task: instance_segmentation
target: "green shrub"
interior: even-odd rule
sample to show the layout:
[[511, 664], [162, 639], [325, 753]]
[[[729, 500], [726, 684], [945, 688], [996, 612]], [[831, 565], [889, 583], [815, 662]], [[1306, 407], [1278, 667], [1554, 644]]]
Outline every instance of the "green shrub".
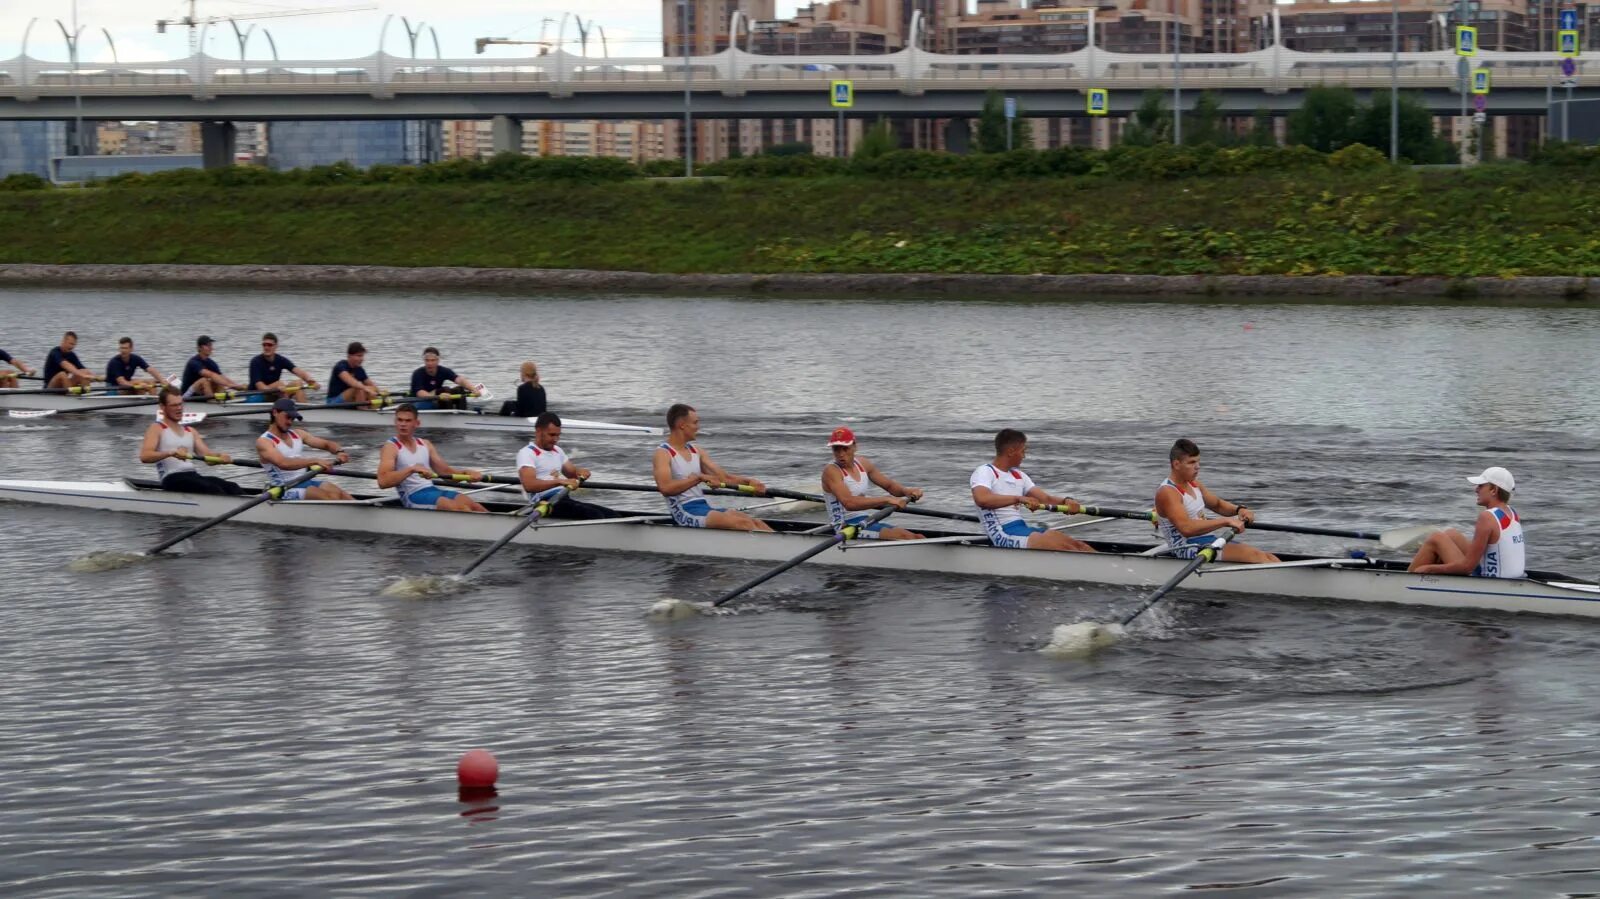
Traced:
[[0, 179], [0, 191], [25, 191], [49, 189], [52, 185], [47, 179], [31, 173], [13, 173]]
[[1334, 152], [1327, 157], [1327, 165], [1331, 168], [1341, 170], [1368, 170], [1382, 168], [1388, 165], [1387, 157], [1382, 153], [1366, 145], [1357, 143], [1346, 146]]

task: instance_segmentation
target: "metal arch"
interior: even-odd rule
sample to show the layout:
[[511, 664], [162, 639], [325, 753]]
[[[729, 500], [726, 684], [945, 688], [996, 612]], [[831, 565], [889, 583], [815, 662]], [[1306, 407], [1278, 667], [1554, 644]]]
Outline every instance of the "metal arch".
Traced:
[[573, 17], [570, 12], [564, 12], [558, 26], [558, 35], [555, 48], [556, 66], [555, 84], [559, 86], [564, 79], [564, 32], [568, 19]]
[[441, 47], [436, 29], [430, 24], [428, 28], [435, 50], [436, 60], [442, 60], [442, 52]]
[[753, 53], [753, 45], [754, 37], [750, 21], [743, 11], [736, 8], [730, 16], [729, 31], [729, 47], [728, 78], [730, 82], [737, 80], [737, 53], [737, 42], [739, 23], [743, 22], [747, 40], [746, 53]]
[[274, 62], [280, 61], [279, 53], [276, 47], [275, 41], [269, 29], [263, 27], [262, 31], [263, 35], [268, 42]]
[[120, 60], [116, 50], [114, 40], [109, 30], [103, 27], [101, 30], [107, 41], [113, 56], [113, 62], [120, 65]]
[[247, 58], [247, 48], [249, 39], [256, 29], [258, 25], [252, 24], [247, 28], [241, 31], [236, 21], [232, 19], [227, 20], [235, 34], [236, 40], [239, 46], [240, 59], [241, 63], [245, 62]]
[[376, 70], [374, 84], [376, 93], [381, 93], [385, 82], [383, 61], [384, 55], [384, 48], [387, 30], [395, 15], [391, 13], [386, 16], [380, 30], [375, 61]]
[[205, 99], [206, 71], [206, 65], [205, 40], [212, 23], [208, 21], [202, 25], [196, 45], [196, 51], [193, 60], [196, 66], [194, 98], [199, 99]]
[[20, 80], [21, 85], [25, 88], [30, 84], [27, 69], [29, 59], [28, 52], [28, 46], [31, 30], [39, 19], [35, 17], [30, 19], [24, 31], [21, 46], [21, 60], [22, 70]]
[[603, 57], [609, 59], [609, 50], [605, 31], [603, 25], [598, 24], [595, 20], [590, 20], [590, 27], [598, 29], [601, 42]]

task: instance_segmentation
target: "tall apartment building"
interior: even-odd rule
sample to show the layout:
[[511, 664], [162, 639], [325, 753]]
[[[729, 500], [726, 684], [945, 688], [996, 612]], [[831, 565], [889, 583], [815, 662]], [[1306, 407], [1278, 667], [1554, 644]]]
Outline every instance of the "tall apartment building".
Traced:
[[[1391, 45], [1392, 15], [1389, 3], [1355, 3], [1326, 0], [1303, 1], [1279, 7], [1285, 47], [1308, 52], [1387, 52]], [[1528, 51], [1538, 49], [1536, 30], [1531, 27], [1530, 6], [1520, 0], [1471, 0], [1471, 24], [1478, 29], [1479, 46], [1486, 50]], [[1402, 51], [1449, 50], [1454, 29], [1459, 24], [1456, 4], [1445, 5], [1435, 0], [1398, 0]]]
[[268, 123], [269, 167], [281, 170], [333, 164], [341, 161], [363, 168], [381, 164], [408, 165], [437, 161], [442, 155], [442, 131], [440, 122], [415, 120], [283, 121]]
[[[734, 38], [728, 31], [734, 11], [742, 12], [750, 23], [775, 19], [775, 0], [662, 0], [663, 52], [666, 57], [675, 57], [716, 54], [730, 46]], [[741, 152], [748, 135], [747, 123], [734, 120], [696, 120], [693, 132], [694, 155], [697, 161], [705, 162], [725, 158], [737, 150]], [[677, 148], [673, 155], [683, 157], [685, 141], [680, 124], [671, 127]]]
[[0, 121], [0, 178], [11, 174], [24, 173], [49, 178], [52, 158], [66, 155], [68, 141], [68, 123], [57, 121]]
[[[608, 156], [637, 163], [670, 157], [665, 123], [653, 121], [568, 121], [543, 120], [524, 122], [521, 150], [524, 154], [543, 156]], [[491, 122], [484, 120], [463, 120], [442, 122], [444, 158], [487, 158], [494, 155]]]

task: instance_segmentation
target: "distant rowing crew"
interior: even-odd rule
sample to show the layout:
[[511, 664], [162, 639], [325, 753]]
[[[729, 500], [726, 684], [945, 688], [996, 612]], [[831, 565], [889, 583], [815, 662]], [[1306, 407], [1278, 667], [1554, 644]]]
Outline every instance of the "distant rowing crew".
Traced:
[[[178, 384], [184, 398], [208, 399], [241, 389], [261, 393], [266, 401], [323, 387], [285, 355], [278, 353], [278, 337], [270, 331], [262, 336], [261, 353], [249, 360], [249, 384], [241, 384], [226, 375], [213, 357], [214, 340], [203, 334], [196, 339], [196, 353], [187, 361]], [[108, 361], [103, 379], [95, 375], [76, 354], [77, 334], [70, 330], [47, 355], [41, 378], [48, 389], [87, 388], [98, 380], [122, 394], [150, 393], [167, 384], [169, 379], [135, 352], [132, 338], [121, 337], [118, 354]], [[423, 365], [412, 372], [409, 395], [441, 408], [464, 407], [468, 397], [446, 393], [446, 385], [455, 385], [473, 397], [484, 392], [483, 386], [442, 365], [439, 349], [430, 346], [423, 350]], [[348, 344], [345, 358], [335, 364], [328, 379], [328, 402], [370, 403], [385, 394], [363, 368], [367, 349], [359, 342]], [[524, 362], [521, 367], [521, 381], [515, 401], [507, 401], [503, 414], [530, 417], [545, 412], [545, 397], [534, 362]], [[0, 349], [0, 360], [31, 376], [36, 373], [30, 366]], [[15, 372], [0, 372], [0, 388], [18, 387]], [[136, 377], [142, 370], [150, 379]]]
[[[1002, 548], [1093, 553], [1090, 545], [1024, 519], [1019, 509], [1081, 513], [1079, 501], [1047, 492], [1022, 471], [1028, 440], [1023, 432], [1007, 428], [994, 436], [994, 459], [974, 470], [969, 480], [971, 496], [990, 543]], [[700, 414], [687, 404], [675, 404], [667, 412], [668, 437], [652, 453], [654, 485], [668, 503], [672, 521], [682, 527], [754, 531], [771, 531], [769, 524], [742, 511], [712, 507], [704, 489], [733, 484], [759, 496], [767, 490], [760, 480], [727, 472], [694, 442], [700, 430]], [[1508, 504], [1515, 482], [1508, 470], [1493, 466], [1471, 479], [1481, 511], [1471, 538], [1449, 529], [1432, 534], [1410, 563], [1412, 572], [1521, 579], [1526, 571], [1521, 518]], [[902, 485], [858, 453], [855, 433], [841, 426], [827, 440], [833, 458], [821, 473], [822, 492], [834, 534], [881, 540], [918, 540], [923, 534], [883, 522], [878, 510], [902, 510], [923, 498], [923, 490]], [[1215, 531], [1243, 532], [1256, 520], [1252, 509], [1217, 496], [1199, 482], [1200, 449], [1193, 441], [1179, 438], [1169, 450], [1169, 472], [1154, 494], [1155, 522], [1168, 554], [1189, 560], [1216, 542]], [[395, 410], [395, 435], [383, 445], [377, 475], [378, 487], [395, 490], [404, 507], [482, 513], [487, 509], [466, 494], [434, 485], [439, 475], [485, 480], [482, 471], [454, 469], [428, 440], [417, 436], [418, 413], [410, 403]], [[317, 479], [296, 482], [290, 473], [349, 462], [338, 444], [293, 427], [300, 417], [294, 400], [282, 397], [273, 404], [269, 428], [255, 443], [270, 486], [286, 489], [284, 500], [337, 500], [351, 498], [335, 484]], [[622, 513], [569, 497], [591, 473], [573, 464], [560, 447], [561, 418], [547, 411], [535, 420], [534, 437], [517, 455], [518, 482], [532, 503], [554, 500], [546, 517], [585, 519], [624, 517]], [[163, 390], [160, 420], [147, 430], [139, 460], [157, 465], [163, 487], [192, 492], [243, 494], [234, 482], [199, 476], [189, 458], [212, 455], [198, 434], [182, 423], [182, 397]], [[1230, 540], [1221, 548], [1221, 561], [1251, 564], [1279, 563], [1277, 555]], [[307, 457], [307, 448], [332, 454], [328, 459]], [[887, 496], [872, 496], [870, 485], [883, 489]]]

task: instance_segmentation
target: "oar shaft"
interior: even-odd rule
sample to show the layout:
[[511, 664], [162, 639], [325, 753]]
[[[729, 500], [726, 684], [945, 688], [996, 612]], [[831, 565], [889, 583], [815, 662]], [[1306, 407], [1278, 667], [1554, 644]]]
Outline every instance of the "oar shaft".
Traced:
[[775, 568], [742, 584], [713, 601], [713, 606], [720, 607], [757, 586], [771, 580], [810, 559], [853, 538], [868, 526], [882, 520], [898, 510], [893, 506], [875, 511], [863, 525], [847, 526], [828, 541], [809, 548], [797, 556]]
[[300, 484], [313, 478], [324, 470], [319, 466], [313, 466], [307, 473], [283, 486], [269, 488], [256, 497], [222, 514], [186, 530], [175, 537], [161, 543], [147, 551], [147, 555], [157, 555], [179, 543], [268, 501], [279, 498], [287, 491]]
[[[1376, 541], [1381, 540], [1381, 535], [1373, 532], [1271, 523], [1258, 521], [1249, 522], [1249, 529], [1253, 530], [1304, 534]], [[1084, 514], [1141, 520], [1156, 522], [1159, 516], [1152, 510], [1128, 510], [1086, 505], [1082, 507]]]
[[1210, 545], [1200, 550], [1186, 566], [1155, 591], [1132, 613], [1123, 618], [1121, 625], [1126, 626], [1157, 602], [1203, 565], [1219, 558], [1227, 542], [1236, 532], [1230, 528], [1223, 528], [1215, 533], [1215, 537]]
[[511, 542], [516, 536], [543, 517], [567, 494], [567, 487], [560, 487], [549, 497], [541, 501], [519, 522], [512, 529], [484, 551], [460, 572], [458, 577], [465, 578], [504, 546]]

